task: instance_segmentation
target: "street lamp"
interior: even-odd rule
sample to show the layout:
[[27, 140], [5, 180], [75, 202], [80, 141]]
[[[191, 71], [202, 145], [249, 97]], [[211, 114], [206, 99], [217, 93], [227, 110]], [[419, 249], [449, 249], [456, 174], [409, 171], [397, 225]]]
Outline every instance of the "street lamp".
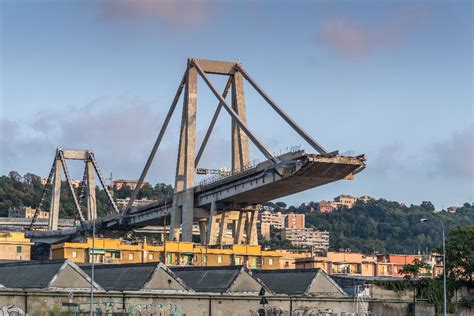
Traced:
[[[447, 305], [446, 280], [446, 260], [445, 239], [445, 228], [442, 222], [440, 221], [438, 222], [440, 223], [442, 230], [443, 250], [443, 316], [446, 316], [447, 309]], [[430, 220], [426, 218], [423, 218], [419, 220], [422, 224], [423, 223]]]
[[[91, 277], [90, 288], [90, 316], [93, 316], [93, 309], [94, 291], [93, 293], [94, 285], [93, 287], [94, 281], [94, 276], [95, 256], [95, 230], [96, 218], [94, 217], [92, 221], [92, 251], [91, 249], [92, 255]], [[96, 201], [94, 197], [88, 193], [80, 196], [82, 198], [86, 197], [86, 195], [88, 199], [92, 198], [94, 199], [94, 205], [97, 205]], [[90, 201], [88, 200], [88, 205], [91, 205]]]

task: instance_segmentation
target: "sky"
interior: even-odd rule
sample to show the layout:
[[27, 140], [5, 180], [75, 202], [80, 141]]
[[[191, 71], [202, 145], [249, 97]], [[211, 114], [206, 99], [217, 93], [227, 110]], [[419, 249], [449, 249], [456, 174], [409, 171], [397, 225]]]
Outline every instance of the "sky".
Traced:
[[[473, 45], [473, 5], [470, 1], [254, 1], [61, 1], [0, 0], [0, 174], [6, 174], [11, 170], [48, 177], [56, 147], [93, 150], [103, 174], [115, 178], [138, 178], [148, 156], [186, 67], [186, 60], [191, 57], [241, 62], [254, 79], [292, 118], [328, 150], [353, 155], [366, 154], [367, 168], [351, 181], [344, 180], [280, 199], [292, 204], [331, 199], [340, 194], [363, 195], [416, 204], [429, 199], [439, 209], [474, 201]], [[246, 84], [245, 89], [248, 125], [274, 153], [284, 152], [294, 145], [312, 152], [311, 148]], [[163, 182], [173, 184], [177, 151], [180, 111], [176, 111], [147, 178], [150, 183]], [[218, 168], [230, 166], [230, 118], [222, 112], [199, 167]], [[204, 135], [217, 103], [202, 79], [198, 85], [198, 145]], [[82, 178], [81, 164], [71, 162], [72, 177]], [[225, 77], [215, 75], [210, 77], [220, 91], [225, 86]], [[263, 158], [256, 148], [251, 147], [252, 160]]]

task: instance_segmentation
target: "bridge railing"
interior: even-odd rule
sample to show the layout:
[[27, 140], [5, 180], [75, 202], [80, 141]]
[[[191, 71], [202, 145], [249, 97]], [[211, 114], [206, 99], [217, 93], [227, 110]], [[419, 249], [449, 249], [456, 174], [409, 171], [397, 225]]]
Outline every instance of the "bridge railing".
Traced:
[[199, 189], [203, 188], [207, 186], [228, 178], [241, 175], [250, 171], [248, 170], [252, 170], [258, 165], [259, 161], [255, 161], [245, 166], [244, 165], [242, 169], [241, 170], [233, 172], [229, 172], [215, 175], [211, 177], [204, 179], [197, 184], [199, 185], [197, 185]]

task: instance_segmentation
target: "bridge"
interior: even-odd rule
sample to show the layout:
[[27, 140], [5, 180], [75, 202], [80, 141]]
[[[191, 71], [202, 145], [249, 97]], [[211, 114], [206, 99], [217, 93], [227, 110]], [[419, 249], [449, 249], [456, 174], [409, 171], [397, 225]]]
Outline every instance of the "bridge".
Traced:
[[[74, 155], [70, 151], [68, 157], [75, 159], [82, 159], [86, 164], [83, 182], [87, 199], [87, 217], [83, 216], [77, 197], [71, 187], [81, 225], [72, 229], [57, 230], [51, 218], [57, 218], [59, 213], [57, 192], [61, 174], [57, 170], [57, 166], [65, 167], [63, 150], [58, 149], [48, 183], [54, 175], [49, 231], [45, 232], [30, 230], [26, 235], [35, 240], [68, 239], [88, 234], [92, 226], [105, 233], [118, 233], [150, 225], [169, 225], [171, 240], [192, 241], [192, 223], [198, 223], [201, 243], [209, 245], [238, 244], [257, 244], [257, 231], [256, 227], [259, 204], [343, 179], [350, 179], [365, 168], [365, 156], [344, 156], [335, 151], [329, 152], [295, 122], [263, 90], [250, 76], [240, 63], [194, 59], [189, 59], [186, 69], [172, 103], [127, 207], [120, 213], [104, 184], [92, 152], [88, 151]], [[156, 154], [183, 91], [184, 93], [174, 192], [173, 196], [140, 208], [132, 207]], [[310, 145], [314, 152], [308, 153], [302, 150], [295, 150], [275, 157], [247, 125], [243, 84], [244, 79], [255, 89], [277, 114]], [[195, 176], [201, 158], [222, 108], [230, 115], [232, 121], [231, 172], [195, 184]], [[202, 143], [196, 153], [197, 80], [199, 75], [217, 99], [218, 103]], [[91, 198], [94, 186], [92, 169], [97, 173], [111, 204], [109, 215], [98, 220], [95, 209], [95, 197]], [[267, 159], [255, 165], [250, 164], [249, 139]], [[217, 90], [207, 74], [228, 76], [228, 80], [221, 95]], [[230, 105], [226, 99], [230, 89], [232, 94]], [[226, 234], [229, 229], [232, 233]]]

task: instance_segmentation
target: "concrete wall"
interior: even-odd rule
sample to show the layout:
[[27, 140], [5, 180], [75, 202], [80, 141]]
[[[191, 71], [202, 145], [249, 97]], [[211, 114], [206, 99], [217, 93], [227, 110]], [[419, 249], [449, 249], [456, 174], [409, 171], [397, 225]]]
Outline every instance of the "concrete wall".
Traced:
[[[237, 295], [213, 295], [197, 294], [189, 295], [134, 292], [123, 293], [115, 292], [95, 292], [95, 309], [100, 309], [103, 313], [120, 312], [126, 311], [130, 315], [150, 315], [154, 312], [158, 315], [174, 315], [203, 316], [212, 315], [233, 316], [256, 315], [261, 307], [259, 297], [255, 295], [251, 296]], [[268, 315], [277, 315], [300, 316], [324, 312], [331, 313], [353, 313], [355, 309], [353, 298], [317, 298], [305, 297], [293, 298], [274, 296], [267, 296], [269, 304], [265, 307]], [[0, 294], [0, 309], [5, 306], [15, 305], [9, 308], [18, 308], [32, 316], [55, 315], [68, 311], [68, 307], [62, 306], [62, 303], [68, 302], [68, 291], [61, 292], [45, 291], [12, 291], [2, 290]], [[410, 315], [409, 302], [384, 302], [375, 300], [368, 303], [369, 310], [375, 315]], [[89, 308], [89, 294], [86, 290], [81, 292], [75, 292], [72, 302], [80, 304], [82, 311], [87, 312]], [[434, 307], [426, 304], [418, 309], [417, 315], [433, 315]], [[469, 315], [467, 310], [455, 315]], [[70, 310], [75, 311], [75, 307]]]

